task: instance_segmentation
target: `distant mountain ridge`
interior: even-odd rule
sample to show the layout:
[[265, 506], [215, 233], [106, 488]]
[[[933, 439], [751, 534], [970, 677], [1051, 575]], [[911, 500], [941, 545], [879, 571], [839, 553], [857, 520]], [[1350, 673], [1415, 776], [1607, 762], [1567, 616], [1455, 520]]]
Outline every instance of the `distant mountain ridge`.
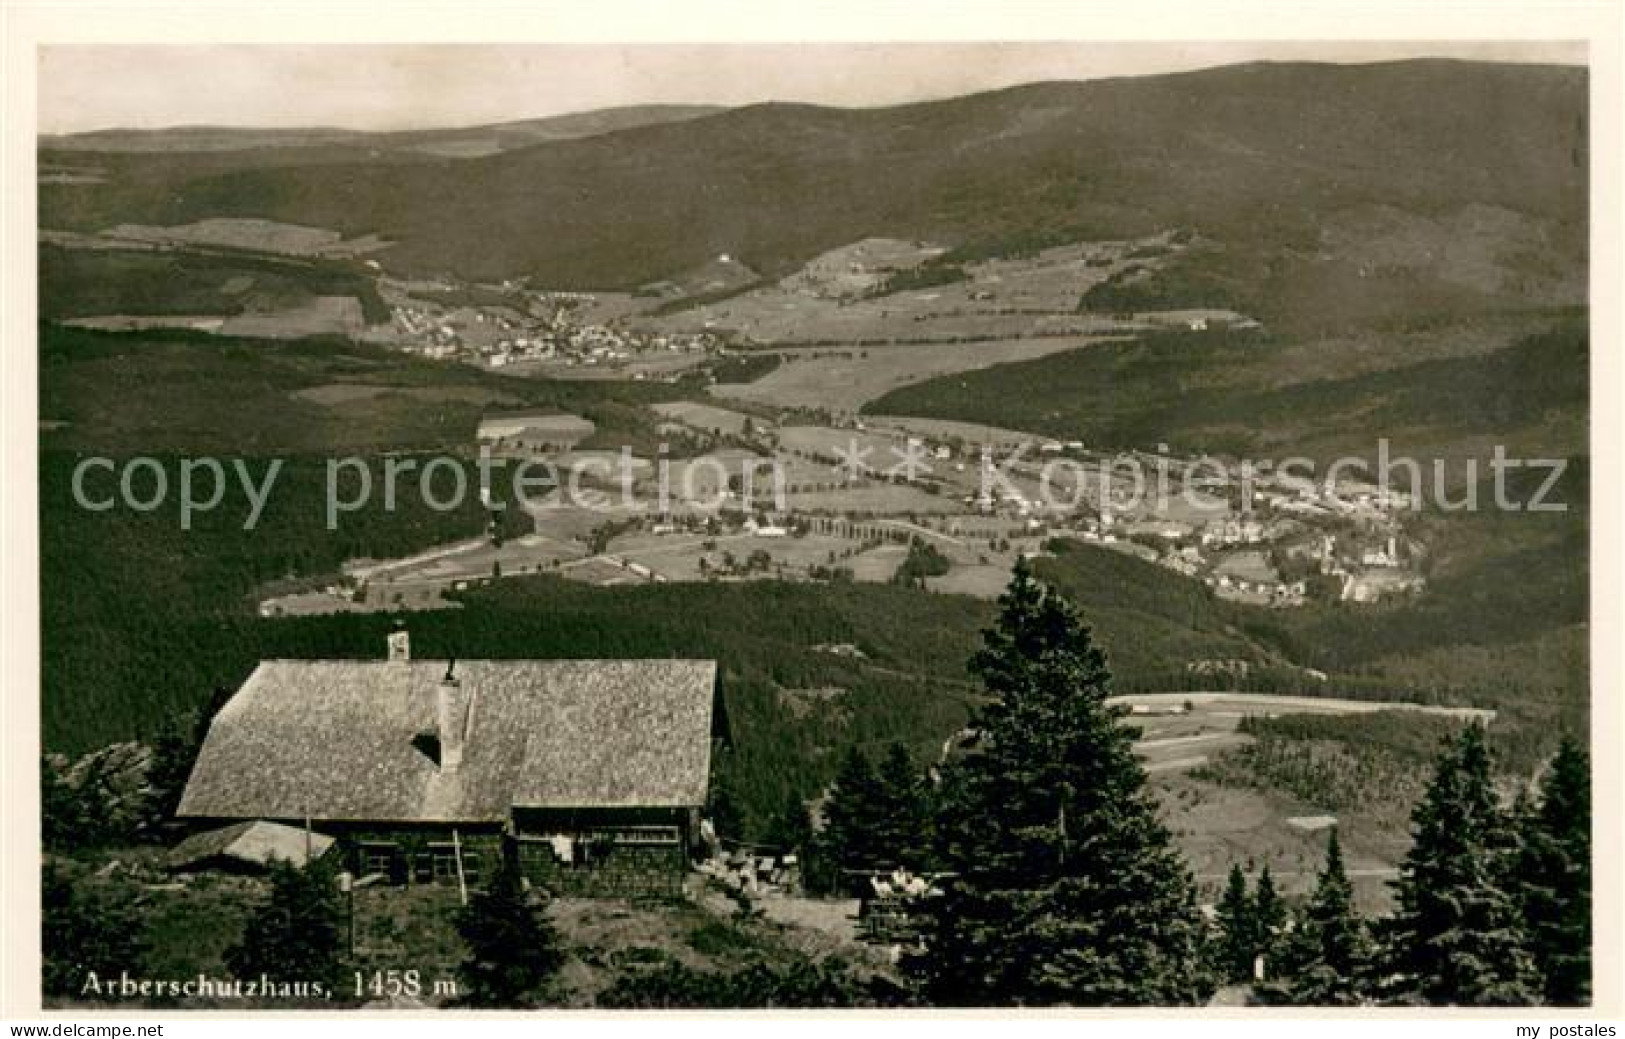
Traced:
[[190, 125], [156, 128], [114, 128], [66, 134], [40, 135], [41, 150], [93, 152], [136, 152], [236, 151], [254, 149], [341, 146], [391, 149], [449, 156], [467, 156], [489, 154], [548, 141], [572, 139], [654, 124], [683, 121], [723, 111], [721, 106], [666, 104], [652, 104], [610, 108], [489, 124], [401, 131], [366, 131], [332, 127], [272, 127], [260, 128], [206, 125]]
[[773, 102], [461, 159], [385, 150], [366, 156], [332, 145], [228, 153], [74, 154], [58, 160], [103, 168], [105, 182], [41, 184], [41, 227], [91, 230], [123, 222], [175, 224], [210, 216], [257, 216], [397, 242], [381, 259], [393, 271], [490, 279], [529, 275], [540, 285], [631, 289], [728, 253], [767, 277], [781, 276], [820, 252], [867, 237], [925, 238], [949, 244], [1019, 242], [1041, 237], [1124, 238], [1182, 226], [1224, 244], [1221, 276], [1281, 293], [1307, 310], [1367, 295], [1361, 306], [1386, 306], [1392, 292], [1468, 306], [1505, 305], [1501, 290], [1463, 289], [1426, 265], [1444, 239], [1406, 243], [1400, 234], [1412, 216], [1446, 229], [1470, 206], [1486, 252], [1520, 272], [1583, 282], [1587, 213], [1587, 73], [1583, 68], [1425, 60], [1365, 65], [1253, 64], [1142, 78], [1036, 84], [932, 102], [864, 110]]

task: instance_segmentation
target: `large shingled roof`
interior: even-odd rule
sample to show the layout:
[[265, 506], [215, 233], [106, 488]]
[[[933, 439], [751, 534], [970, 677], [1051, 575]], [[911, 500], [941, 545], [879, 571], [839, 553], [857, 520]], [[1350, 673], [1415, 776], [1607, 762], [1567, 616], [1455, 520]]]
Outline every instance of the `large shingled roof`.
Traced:
[[436, 689], [448, 666], [445, 660], [382, 661], [265, 660], [213, 720], [177, 812], [183, 817], [398, 822], [497, 822], [506, 819], [512, 806], [560, 808], [701, 806], [705, 801], [713, 735], [716, 667], [712, 661], [654, 660], [458, 660], [454, 671], [471, 703], [462, 766], [444, 773], [423, 747], [423, 737], [436, 732]]

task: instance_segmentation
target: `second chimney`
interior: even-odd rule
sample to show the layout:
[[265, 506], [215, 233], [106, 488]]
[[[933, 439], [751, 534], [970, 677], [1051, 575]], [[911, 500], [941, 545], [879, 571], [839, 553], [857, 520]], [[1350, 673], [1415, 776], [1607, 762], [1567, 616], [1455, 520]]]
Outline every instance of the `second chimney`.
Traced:
[[469, 697], [454, 674], [455, 660], [453, 660], [437, 689], [436, 705], [440, 768], [442, 772], [451, 772], [460, 767], [466, 739], [469, 708]]

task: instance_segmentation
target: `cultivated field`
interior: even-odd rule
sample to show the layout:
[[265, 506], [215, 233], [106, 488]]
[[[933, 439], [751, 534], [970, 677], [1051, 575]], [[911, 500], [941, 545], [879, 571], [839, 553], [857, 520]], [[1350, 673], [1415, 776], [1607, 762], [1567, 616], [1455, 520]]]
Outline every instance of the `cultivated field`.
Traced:
[[812, 344], [853, 345], [1011, 338], [1032, 335], [1079, 335], [1117, 331], [1146, 323], [1135, 316], [1081, 313], [1082, 294], [1120, 271], [1156, 271], [1187, 246], [1170, 233], [1134, 242], [1074, 243], [1023, 256], [955, 262], [940, 246], [886, 239], [867, 239], [824, 253], [777, 283], [670, 315], [642, 319], [653, 327], [690, 331], [718, 329], [736, 333], [755, 343], [781, 345]]
[[715, 397], [785, 407], [824, 409], [834, 413], [856, 414], [865, 404], [897, 388], [936, 377], [985, 368], [1004, 363], [1034, 359], [1106, 340], [1110, 337], [1060, 336], [957, 343], [902, 344], [862, 348], [813, 348], [780, 350], [782, 362], [776, 370], [751, 383], [714, 385], [710, 390]]
[[854, 580], [862, 582], [881, 582], [890, 581], [907, 555], [907, 548], [896, 545], [883, 545], [854, 557], [846, 563], [852, 570]]
[[968, 445], [985, 445], [992, 448], [1008, 448], [1032, 441], [1036, 437], [1032, 433], [983, 424], [920, 417], [877, 415], [866, 415], [864, 420], [867, 427], [878, 432], [890, 431], [902, 436], [918, 435], [947, 440], [959, 440]]
[[894, 460], [893, 449], [906, 444], [906, 438], [899, 435], [889, 435], [855, 429], [847, 429], [825, 426], [787, 425], [778, 429], [778, 443], [783, 450], [810, 454], [821, 458], [840, 459], [843, 454], [855, 451], [865, 456], [872, 467], [884, 468]]
[[926, 586], [932, 591], [947, 594], [967, 595], [976, 598], [994, 600], [1005, 591], [1010, 581], [1010, 564], [1000, 556], [987, 552], [987, 558], [995, 561], [985, 564], [955, 565], [948, 574], [926, 579]]
[[366, 321], [360, 301], [352, 296], [318, 296], [303, 305], [280, 310], [260, 313], [247, 313], [227, 318], [219, 330], [220, 334], [275, 339], [292, 339], [313, 336], [338, 336], [347, 337], [357, 335], [365, 329]]
[[901, 514], [946, 514], [960, 510], [964, 507], [954, 498], [931, 494], [913, 485], [872, 482], [826, 491], [806, 493], [794, 493], [789, 496], [792, 509], [797, 512], [834, 513], [850, 516], [893, 516]]
[[106, 331], [127, 331], [177, 329], [206, 332], [218, 332], [227, 319], [219, 315], [140, 315], [114, 314], [69, 319], [61, 323], [72, 327]]
[[690, 427], [711, 433], [740, 434], [743, 430], [746, 422], [751, 417], [741, 412], [693, 401], [674, 401], [654, 404], [652, 409], [661, 416]]
[[250, 218], [210, 218], [183, 225], [166, 226], [119, 224], [101, 233], [103, 237], [118, 241], [167, 246], [217, 247], [294, 256], [354, 256], [387, 248], [390, 243], [372, 234], [348, 241], [337, 231]]
[[1266, 554], [1260, 551], [1245, 551], [1232, 554], [1223, 559], [1215, 568], [1215, 573], [1254, 582], [1273, 582], [1279, 580], [1279, 575], [1269, 563]]
[[693, 353], [659, 353], [638, 356], [623, 362], [584, 364], [573, 364], [566, 361], [554, 359], [521, 360], [510, 363], [502, 370], [508, 374], [562, 380], [595, 381], [648, 380], [671, 379], [704, 363], [706, 359], [704, 355]]
[[522, 407], [524, 399], [496, 391], [473, 386], [396, 386], [362, 382], [333, 382], [294, 391], [289, 395], [296, 399], [339, 409], [388, 396], [396, 396], [427, 405], [451, 403], [472, 404], [493, 409]]
[[270, 339], [294, 339], [311, 336], [351, 337], [360, 335], [367, 326], [360, 300], [347, 296], [317, 296], [302, 304], [286, 308], [229, 315], [150, 315], [116, 314], [71, 319], [63, 323], [77, 327], [114, 331], [175, 328], [210, 332], [223, 335]]
[[826, 252], [807, 262], [801, 270], [781, 280], [778, 287], [788, 291], [827, 298], [856, 298], [871, 292], [892, 272], [912, 269], [945, 252], [944, 248], [925, 243], [883, 238], [868, 238]]

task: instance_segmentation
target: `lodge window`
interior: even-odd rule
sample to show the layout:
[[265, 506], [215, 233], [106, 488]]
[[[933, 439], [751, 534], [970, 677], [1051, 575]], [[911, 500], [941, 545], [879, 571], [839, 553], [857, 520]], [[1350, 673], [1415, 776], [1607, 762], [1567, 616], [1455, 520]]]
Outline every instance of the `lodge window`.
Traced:
[[[451, 843], [431, 843], [425, 853], [418, 855], [414, 878], [422, 883], [437, 882], [455, 883], [458, 878], [457, 858], [458, 854], [457, 846]], [[479, 854], [464, 849], [461, 853], [464, 881], [471, 885], [476, 884], [482, 874]]]
[[597, 828], [584, 835], [589, 842], [621, 846], [668, 846], [677, 845], [680, 839], [678, 827], [672, 826], [627, 826], [614, 828]]
[[431, 853], [433, 878], [438, 881], [447, 880], [455, 880], [458, 875], [456, 849], [443, 845], [432, 848]]
[[363, 876], [378, 874], [388, 877], [393, 877], [397, 848], [392, 842], [365, 842], [360, 845], [360, 860], [361, 872]]

